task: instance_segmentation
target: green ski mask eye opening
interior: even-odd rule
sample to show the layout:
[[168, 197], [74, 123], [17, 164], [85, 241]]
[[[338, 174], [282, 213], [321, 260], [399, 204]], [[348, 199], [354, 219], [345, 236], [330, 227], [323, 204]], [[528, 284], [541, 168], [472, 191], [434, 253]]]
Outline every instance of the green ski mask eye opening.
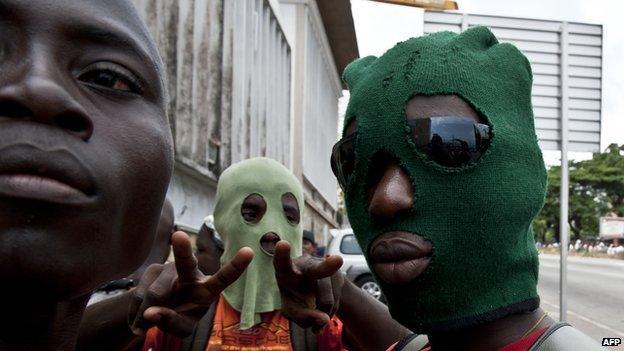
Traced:
[[491, 136], [490, 127], [486, 124], [475, 122], [472, 118], [459, 116], [441, 116], [427, 118], [407, 119], [410, 136], [418, 151], [427, 156], [430, 160], [447, 167], [462, 167], [475, 162], [484, 154], [488, 147]]

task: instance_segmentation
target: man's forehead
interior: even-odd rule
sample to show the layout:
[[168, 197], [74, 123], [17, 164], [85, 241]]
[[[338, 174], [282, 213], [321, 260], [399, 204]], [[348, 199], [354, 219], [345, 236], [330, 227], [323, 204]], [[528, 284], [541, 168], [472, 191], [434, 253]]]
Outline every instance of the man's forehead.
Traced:
[[126, 23], [135, 30], [141, 31], [141, 26], [133, 26], [136, 22], [138, 18], [136, 10], [132, 3], [128, 0], [82, 0], [78, 1], [72, 0], [31, 0], [27, 1], [19, 0], [0, 0], [0, 10], [3, 12], [23, 12], [27, 15], [46, 15], [46, 18], [56, 17], [60, 13], [62, 18], [88, 20], [90, 18], [110, 17]]
[[[101, 19], [106, 17], [107, 21], [98, 21], [100, 26], [106, 27], [108, 23], [114, 23], [119, 26], [125, 28], [126, 34], [140, 37], [141, 40], [150, 40], [150, 36], [137, 11], [131, 1], [127, 0], [82, 0], [78, 1], [72, 0], [52, 0], [57, 6], [61, 5], [68, 10], [76, 9], [71, 12], [79, 15], [73, 18], [85, 23], [84, 17]], [[47, 3], [50, 0], [42, 0]], [[114, 21], [109, 20], [114, 19]]]
[[[158, 57], [157, 52], [151, 42], [150, 35], [132, 3], [128, 0], [31, 0], [27, 1], [19, 0], [0, 0], [0, 15], [9, 15], [24, 19], [29, 18], [38, 21], [44, 19], [47, 26], [51, 30], [58, 28], [69, 30], [74, 29], [92, 29], [84, 33], [85, 36], [94, 33], [113, 33], [120, 37], [127, 37], [127, 39], [135, 42], [145, 50], [148, 55]], [[36, 22], [41, 26], [45, 23]]]

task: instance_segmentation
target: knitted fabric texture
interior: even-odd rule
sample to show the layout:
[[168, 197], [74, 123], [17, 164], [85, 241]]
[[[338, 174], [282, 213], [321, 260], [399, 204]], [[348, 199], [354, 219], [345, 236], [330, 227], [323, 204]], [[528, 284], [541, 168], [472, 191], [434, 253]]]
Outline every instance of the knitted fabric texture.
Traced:
[[[215, 226], [224, 243], [224, 252], [221, 258], [222, 263], [230, 261], [241, 247], [248, 246], [254, 251], [254, 259], [239, 279], [224, 290], [223, 295], [227, 301], [233, 308], [241, 313], [240, 329], [248, 329], [261, 321], [260, 313], [281, 309], [281, 299], [272, 262], [273, 257], [263, 250], [260, 243], [262, 236], [269, 232], [276, 233], [281, 239], [289, 242], [291, 246], [291, 256], [296, 257], [301, 255], [303, 230], [301, 222], [295, 224], [288, 221], [283, 210], [282, 196], [287, 193], [292, 193], [297, 201], [301, 217], [304, 204], [302, 187], [294, 175], [286, 167], [274, 160], [260, 157], [246, 160], [233, 165], [223, 172], [218, 182], [214, 215]], [[258, 223], [248, 223], [242, 218], [241, 209], [243, 201], [251, 194], [260, 194], [266, 203], [266, 211]]]
[[[345, 70], [343, 77], [350, 89], [350, 99], [345, 120], [346, 127], [354, 118], [357, 122], [356, 158], [354, 174], [350, 176], [346, 189], [346, 204], [350, 222], [368, 261], [371, 242], [381, 233], [397, 230], [415, 233], [432, 242], [434, 250], [430, 265], [422, 275], [407, 284], [395, 285], [379, 280], [394, 318], [418, 333], [429, 333], [467, 327], [538, 307], [539, 299], [537, 295], [538, 261], [531, 228], [532, 221], [543, 205], [546, 187], [546, 172], [534, 129], [531, 99], [532, 73], [527, 59], [511, 44], [500, 43], [486, 27], [474, 27], [460, 34], [441, 32], [399, 43], [380, 57], [365, 57], [350, 64]], [[406, 102], [416, 95], [451, 95], [460, 96], [483, 116], [492, 129], [492, 139], [487, 151], [476, 163], [459, 168], [444, 167], [430, 160], [416, 149], [410, 138], [405, 115]], [[366, 178], [375, 167], [374, 157], [388, 154], [396, 159], [413, 182], [414, 203], [410, 213], [398, 215], [390, 225], [378, 225], [367, 212], [368, 203], [365, 193]]]

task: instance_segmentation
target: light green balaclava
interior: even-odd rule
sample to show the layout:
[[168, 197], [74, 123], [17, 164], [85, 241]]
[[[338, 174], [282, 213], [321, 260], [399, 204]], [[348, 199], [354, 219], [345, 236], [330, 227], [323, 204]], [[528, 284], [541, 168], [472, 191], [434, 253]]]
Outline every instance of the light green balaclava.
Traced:
[[[255, 253], [253, 260], [241, 277], [234, 283], [224, 290], [223, 295], [228, 303], [236, 310], [241, 312], [240, 329], [247, 329], [260, 322], [260, 313], [281, 309], [281, 301], [273, 266], [272, 257], [261, 248], [260, 240], [263, 235], [269, 232], [276, 233], [281, 239], [289, 242], [291, 246], [291, 256], [296, 257], [301, 256], [302, 238], [302, 226], [300, 222], [295, 224], [289, 222], [283, 210], [282, 195], [292, 193], [297, 200], [301, 219], [304, 206], [302, 189], [300, 183], [288, 169], [278, 162], [267, 158], [254, 158], [234, 164], [223, 172], [218, 182], [214, 217], [216, 230], [222, 237], [224, 244], [224, 252], [221, 258], [222, 263], [229, 262], [240, 248], [248, 245]], [[252, 224], [245, 221], [241, 214], [241, 204], [251, 194], [260, 194], [266, 203], [266, 211], [258, 223]]]
[[[532, 74], [528, 60], [512, 44], [500, 44], [486, 27], [474, 27], [460, 34], [441, 32], [399, 43], [380, 57], [365, 57], [350, 64], [343, 73], [350, 90], [350, 98], [344, 126], [356, 119], [357, 131], [355, 169], [346, 186], [346, 203], [350, 222], [368, 260], [371, 242], [380, 234], [393, 230], [416, 233], [433, 243], [433, 256], [427, 270], [415, 280], [403, 285], [394, 285], [380, 281], [393, 317], [416, 332], [427, 333], [462, 328], [497, 319], [507, 315], [537, 308], [539, 304], [536, 288], [538, 273], [538, 261], [531, 228], [532, 220], [542, 207], [546, 186], [546, 172], [534, 129], [531, 99]], [[449, 95], [459, 95], [486, 119], [492, 130], [492, 139], [487, 152], [475, 163], [459, 168], [446, 167], [433, 162], [417, 150], [410, 137], [405, 115], [406, 102], [416, 95]], [[367, 211], [368, 204], [365, 189], [367, 176], [372, 169], [371, 159], [382, 152], [394, 155], [413, 182], [414, 204], [410, 213], [398, 216], [390, 225], [377, 225]]]

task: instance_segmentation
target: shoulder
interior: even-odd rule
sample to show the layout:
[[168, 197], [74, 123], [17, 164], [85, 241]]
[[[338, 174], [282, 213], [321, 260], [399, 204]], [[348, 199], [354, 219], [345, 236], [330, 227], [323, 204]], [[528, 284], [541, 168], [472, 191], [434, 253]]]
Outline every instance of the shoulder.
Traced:
[[428, 345], [428, 339], [426, 335], [411, 334], [406, 337], [395, 344], [389, 347], [387, 351], [419, 351], [425, 349]]
[[601, 347], [599, 343], [579, 330], [566, 323], [556, 323], [547, 330], [535, 343], [530, 349], [529, 351], [581, 351], [607, 350]]

